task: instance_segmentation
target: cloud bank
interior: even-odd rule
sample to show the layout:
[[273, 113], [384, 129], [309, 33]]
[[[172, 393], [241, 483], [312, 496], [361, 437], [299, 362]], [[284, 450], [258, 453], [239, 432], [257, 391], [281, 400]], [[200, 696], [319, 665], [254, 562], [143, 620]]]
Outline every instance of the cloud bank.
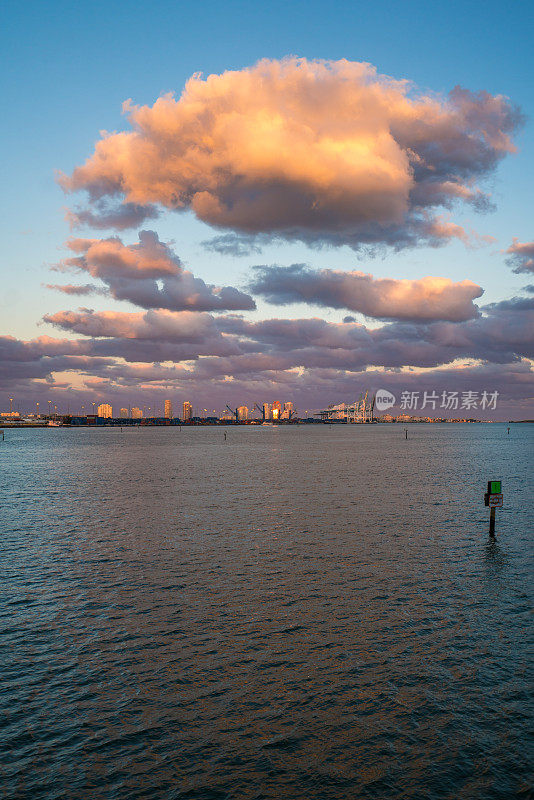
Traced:
[[[481, 317], [463, 322], [437, 322], [421, 323], [392, 322], [373, 329], [359, 323], [332, 323], [318, 318], [249, 320], [239, 315], [214, 316], [206, 313], [157, 311], [139, 312], [98, 312], [88, 309], [58, 312], [44, 317], [44, 321], [66, 331], [88, 337], [113, 339], [115, 343], [128, 340], [178, 344], [193, 343], [202, 347], [202, 355], [220, 355], [223, 341], [227, 347], [228, 359], [203, 360], [204, 369], [209, 365], [211, 375], [232, 375], [238, 372], [320, 367], [351, 370], [375, 366], [390, 368], [410, 367], [429, 368], [447, 364], [459, 358], [501, 363], [513, 362], [523, 358], [534, 358], [534, 298], [517, 298], [486, 306]], [[92, 355], [120, 355], [120, 350], [103, 350], [99, 347]], [[152, 360], [164, 360], [155, 349], [151, 351]], [[209, 354], [208, 341], [217, 347], [217, 353]]]
[[534, 355], [534, 297], [521, 297], [482, 307], [480, 317], [458, 322], [388, 322], [372, 329], [356, 322], [332, 323], [318, 318], [249, 320], [237, 314], [215, 315], [197, 312], [172, 312], [161, 309], [143, 312], [97, 311], [82, 309], [46, 315], [44, 321], [77, 338], [40, 337], [26, 342], [8, 336], [0, 337], [0, 379], [6, 392], [42, 399], [43, 391], [56, 397], [105, 399], [123, 402], [129, 391], [137, 401], [146, 396], [150, 406], [155, 392], [178, 393], [191, 399], [208, 397], [213, 405], [274, 396], [290, 397], [302, 408], [313, 408], [336, 399], [354, 399], [362, 389], [387, 388], [391, 390], [429, 388], [499, 391], [520, 417], [529, 416], [534, 393], [531, 366]]
[[207, 77], [192, 76], [178, 100], [171, 94], [161, 97], [151, 106], [136, 106], [129, 100], [123, 106], [132, 130], [102, 135], [87, 162], [59, 180], [67, 192], [86, 191], [90, 209], [75, 212], [74, 220], [123, 225], [158, 206], [178, 211], [189, 209], [200, 219], [212, 226], [250, 235], [263, 234], [320, 245], [389, 245], [399, 248], [420, 243], [438, 245], [453, 238], [469, 238], [462, 226], [445, 222], [438, 211], [463, 203], [484, 211], [492, 204], [476, 183], [494, 170], [500, 159], [514, 150], [513, 134], [523, 118], [505, 97], [455, 87], [446, 97], [416, 92], [409, 82], [378, 74], [371, 64], [347, 61], [313, 61], [291, 57], [279, 61], [266, 59], [249, 68]]
[[250, 291], [262, 296], [270, 303], [284, 305], [299, 302], [359, 312], [369, 317], [404, 320], [437, 320], [462, 321], [478, 316], [479, 311], [472, 301], [483, 294], [483, 288], [470, 281], [454, 282], [449, 279], [438, 277], [426, 277], [418, 280], [378, 279], [369, 274], [356, 271], [346, 272], [327, 269], [315, 270], [301, 264], [294, 264], [288, 267], [276, 266], [255, 266], [255, 276], [249, 286]]

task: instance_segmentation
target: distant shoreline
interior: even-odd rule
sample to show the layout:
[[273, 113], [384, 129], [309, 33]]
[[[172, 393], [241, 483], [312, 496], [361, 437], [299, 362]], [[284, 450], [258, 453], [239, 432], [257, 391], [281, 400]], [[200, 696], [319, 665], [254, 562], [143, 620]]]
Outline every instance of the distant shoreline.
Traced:
[[81, 428], [95, 429], [108, 428], [137, 428], [146, 427], [169, 428], [183, 427], [187, 428], [254, 427], [322, 426], [346, 426], [350, 427], [363, 425], [368, 426], [377, 424], [381, 425], [404, 425], [455, 424], [498, 424], [505, 425], [534, 423], [534, 419], [504, 421], [500, 420], [482, 420], [472, 419], [466, 420], [446, 419], [441, 418], [433, 420], [408, 420], [383, 422], [379, 420], [372, 423], [347, 423], [343, 421], [326, 421], [310, 419], [288, 422], [275, 422], [265, 424], [259, 421], [234, 422], [230, 421], [205, 422], [201, 421], [185, 422], [170, 421], [166, 422], [147, 420], [140, 421], [136, 420], [109, 421], [94, 423], [62, 423], [49, 425], [47, 421], [41, 422], [4, 421], [0, 422], [0, 430], [11, 429], [24, 429], [28, 428], [54, 430], [60, 428], [76, 429]]

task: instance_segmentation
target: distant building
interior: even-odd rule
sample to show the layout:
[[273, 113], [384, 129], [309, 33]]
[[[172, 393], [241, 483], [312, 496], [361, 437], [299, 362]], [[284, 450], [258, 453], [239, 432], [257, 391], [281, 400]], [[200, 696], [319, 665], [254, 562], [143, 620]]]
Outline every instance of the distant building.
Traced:
[[264, 403], [263, 406], [263, 417], [264, 421], [270, 421], [272, 418], [272, 406], [268, 403]]
[[282, 405], [280, 401], [275, 401], [272, 405], [272, 420], [276, 420], [280, 419], [282, 411]]
[[132, 407], [131, 412], [131, 418], [134, 419], [140, 419], [143, 417], [143, 413], [141, 409], [137, 407]]
[[293, 412], [293, 403], [291, 402], [285, 402], [283, 405], [283, 410], [281, 416], [282, 419], [285, 419], [290, 420], [292, 416]]
[[127, 408], [121, 408], [120, 410], [119, 417], [123, 419], [125, 419], [129, 417], [129, 413]]
[[183, 421], [186, 422], [191, 420], [192, 418], [192, 413], [193, 409], [191, 403], [187, 401], [186, 400], [183, 404]]
[[98, 405], [98, 417], [103, 418], [112, 418], [112, 405], [105, 403]]
[[167, 399], [164, 404], [164, 414], [165, 418], [170, 419], [174, 418], [173, 417], [173, 413], [172, 404], [171, 400]]
[[248, 418], [248, 407], [244, 406], [239, 406], [237, 409], [237, 421], [246, 421]]

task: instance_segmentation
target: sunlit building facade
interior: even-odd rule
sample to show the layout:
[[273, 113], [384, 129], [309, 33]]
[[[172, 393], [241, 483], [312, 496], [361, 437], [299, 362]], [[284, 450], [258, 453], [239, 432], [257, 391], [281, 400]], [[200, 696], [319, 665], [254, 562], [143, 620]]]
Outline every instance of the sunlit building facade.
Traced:
[[248, 420], [248, 407], [244, 405], [243, 406], [239, 406], [237, 409], [237, 421], [244, 421]]
[[169, 419], [173, 419], [173, 414], [172, 403], [170, 399], [166, 399], [164, 403], [164, 414], [165, 418]]
[[191, 402], [185, 401], [183, 404], [183, 417], [182, 417], [184, 422], [190, 421], [192, 417], [192, 412], [193, 410]]
[[112, 405], [105, 403], [98, 405], [98, 417], [103, 418], [112, 418]]
[[123, 419], [127, 419], [129, 415], [128, 410], [127, 408], [122, 408], [120, 409], [119, 418]]
[[143, 413], [141, 409], [137, 407], [132, 407], [131, 411], [131, 415], [132, 419], [140, 419], [143, 417]]
[[292, 402], [284, 402], [283, 406], [283, 410], [281, 414], [281, 419], [285, 419], [287, 420], [291, 419], [294, 410]]

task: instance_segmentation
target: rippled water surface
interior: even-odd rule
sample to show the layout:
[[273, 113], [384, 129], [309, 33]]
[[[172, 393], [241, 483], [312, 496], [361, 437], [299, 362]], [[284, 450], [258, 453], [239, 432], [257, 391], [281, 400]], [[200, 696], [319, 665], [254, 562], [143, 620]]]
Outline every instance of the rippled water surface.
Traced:
[[[8, 430], [0, 449], [2, 472], [0, 622], [0, 796], [8, 798], [251, 800], [358, 798], [532, 798], [529, 764], [532, 670], [531, 583], [533, 426], [473, 425], [412, 425], [406, 442], [401, 425], [225, 428], [188, 428]], [[482, 496], [489, 478], [502, 478], [506, 508], [497, 512], [497, 540], [490, 543]]]

